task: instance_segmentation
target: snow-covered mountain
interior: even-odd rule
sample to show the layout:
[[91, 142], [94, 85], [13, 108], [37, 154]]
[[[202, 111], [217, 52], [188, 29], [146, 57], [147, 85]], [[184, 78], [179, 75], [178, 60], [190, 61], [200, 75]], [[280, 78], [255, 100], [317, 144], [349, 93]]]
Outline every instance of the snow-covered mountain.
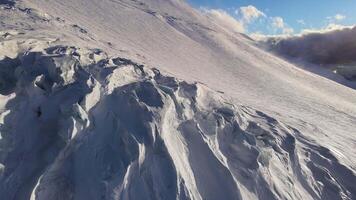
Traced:
[[0, 195], [4, 200], [40, 199], [212, 199], [356, 199], [356, 193], [356, 138], [356, 91], [314, 74], [303, 70], [257, 47], [256, 43], [247, 36], [237, 32], [219, 19], [193, 9], [184, 0], [23, 0], [15, 1], [0, 1]]

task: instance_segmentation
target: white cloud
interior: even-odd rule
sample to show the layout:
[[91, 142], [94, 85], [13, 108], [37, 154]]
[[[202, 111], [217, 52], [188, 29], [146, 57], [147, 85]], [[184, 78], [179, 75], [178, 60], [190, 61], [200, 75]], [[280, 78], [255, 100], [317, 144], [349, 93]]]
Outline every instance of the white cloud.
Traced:
[[[295, 30], [287, 24], [282, 17], [278, 16], [269, 16], [252, 5], [247, 5], [239, 8], [235, 10], [232, 8], [228, 9], [230, 13], [234, 12], [235, 16], [231, 16], [227, 11], [219, 9], [213, 9], [201, 8], [201, 11], [207, 16], [216, 24], [228, 31], [238, 32], [243, 33], [248, 33], [252, 37], [259, 40], [268, 38], [273, 37], [280, 37], [285, 38], [293, 36], [300, 36], [305, 34], [316, 33], [324, 33], [336, 30], [340, 30], [346, 28], [350, 28], [350, 26], [345, 26], [337, 24], [346, 18], [346, 16], [341, 14], [337, 14], [333, 16], [326, 18], [328, 25], [320, 29], [303, 29], [299, 34], [295, 34]], [[305, 27], [306, 23], [303, 19], [299, 19], [295, 22]], [[273, 35], [263, 34], [257, 30], [261, 30], [262, 29], [267, 28], [268, 32]]]
[[334, 17], [335, 20], [340, 21], [346, 18], [346, 16], [340, 14], [336, 14]]
[[251, 23], [252, 21], [261, 17], [266, 17], [266, 16], [263, 12], [259, 10], [255, 7], [251, 5], [248, 6], [242, 7], [241, 7], [235, 11], [235, 14], [239, 15], [245, 23]]
[[273, 26], [280, 29], [284, 28], [285, 25], [284, 22], [283, 18], [279, 17], [273, 17], [272, 20], [272, 26]]
[[278, 17], [273, 17], [271, 18], [272, 20], [272, 27], [278, 30], [281, 30], [283, 34], [291, 34], [295, 31], [291, 28], [287, 26], [289, 25], [286, 25], [283, 19], [284, 18]]
[[294, 29], [289, 27], [284, 27], [282, 31], [283, 31], [283, 34], [285, 34], [289, 35], [294, 33]]
[[304, 35], [314, 33], [324, 33], [340, 30], [346, 29], [350, 29], [354, 27], [352, 26], [346, 26], [338, 24], [332, 23], [331, 23], [326, 26], [320, 29], [303, 29], [299, 35]]
[[226, 11], [218, 9], [211, 9], [201, 8], [201, 11], [208, 17], [217, 24], [219, 25], [226, 30], [231, 30], [235, 32], [241, 32], [241, 33], [245, 32], [245, 28], [243, 23], [237, 20], [226, 12]]
[[[262, 28], [271, 28], [275, 33], [287, 35], [294, 33], [294, 30], [284, 22], [283, 18], [279, 17], [269, 17], [264, 13], [252, 5], [241, 7], [236, 10], [235, 11], [236, 16], [234, 17], [230, 15], [227, 11], [219, 9], [214, 9], [200, 8], [201, 11], [212, 21], [226, 30], [231, 31], [243, 33], [249, 33], [249, 28], [256, 25], [261, 26], [265, 25], [267, 27], [259, 27]], [[256, 19], [261, 19], [261, 21], [255, 24]], [[255, 33], [255, 35], [261, 35], [256, 33]]]
[[326, 17], [327, 21], [327, 23], [336, 23], [341, 21], [347, 18], [346, 17], [346, 16], [341, 14], [337, 14], [333, 16]]
[[297, 19], [297, 23], [303, 25], [305, 25], [306, 24], [304, 20], [303, 19], [299, 19], [298, 21]]
[[270, 35], [257, 32], [250, 34], [251, 37], [258, 41], [265, 41], [271, 39], [285, 39], [299, 37], [303, 37], [307, 35], [320, 34], [327, 34], [333, 32], [356, 28], [356, 24], [355, 26], [346, 26], [338, 24], [331, 23], [326, 26], [319, 29], [305, 29], [301, 30], [301, 32], [297, 34], [278, 34]]

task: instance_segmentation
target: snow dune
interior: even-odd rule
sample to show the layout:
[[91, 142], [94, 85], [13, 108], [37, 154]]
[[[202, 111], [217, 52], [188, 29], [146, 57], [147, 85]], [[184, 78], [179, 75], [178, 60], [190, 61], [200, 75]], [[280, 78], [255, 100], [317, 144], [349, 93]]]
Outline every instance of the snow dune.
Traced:
[[30, 195], [37, 199], [221, 199], [306, 199], [336, 199], [340, 197], [354, 198], [356, 189], [353, 183], [356, 179], [351, 170], [340, 164], [328, 149], [311, 141], [295, 128], [291, 127], [260, 111], [247, 107], [230, 104], [217, 93], [199, 84], [190, 84], [162, 74], [157, 70], [151, 70], [124, 58], [108, 58], [103, 52], [96, 50], [87, 52], [71, 47], [54, 46], [39, 52], [29, 52], [14, 59], [6, 58], [1, 61], [2, 69], [1, 77], [2, 83], [1, 94], [6, 95], [14, 93], [9, 99], [5, 107], [9, 111], [4, 118], [2, 129], [2, 145], [5, 167], [1, 177], [1, 194], [7, 199], [29, 199]]
[[254, 41], [243, 35], [233, 32], [188, 6], [183, 0], [150, 0], [146, 1], [106, 0], [31, 1], [23, 0], [11, 8], [7, 5], [0, 10], [0, 181], [0, 197], [7, 199], [215, 199], [355, 199], [356, 189], [355, 131], [356, 127], [356, 91], [298, 68], [256, 47]]

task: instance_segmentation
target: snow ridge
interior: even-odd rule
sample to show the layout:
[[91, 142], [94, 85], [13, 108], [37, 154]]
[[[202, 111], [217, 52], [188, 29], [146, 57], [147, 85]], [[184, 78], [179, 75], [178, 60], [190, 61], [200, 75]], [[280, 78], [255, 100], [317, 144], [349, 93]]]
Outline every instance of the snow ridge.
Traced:
[[218, 93], [201, 84], [187, 82], [162, 74], [156, 69], [150, 69], [123, 57], [111, 58], [104, 52], [98, 49], [86, 49], [64, 46], [51, 46], [40, 51], [26, 51], [13, 58], [5, 57], [0, 62], [0, 91], [2, 102], [6, 100], [6, 105], [1, 105], [0, 170], [0, 195], [6, 199], [146, 199], [356, 199], [356, 177], [352, 170], [340, 163], [330, 150], [310, 140], [305, 133], [253, 108], [234, 104], [225, 99]]

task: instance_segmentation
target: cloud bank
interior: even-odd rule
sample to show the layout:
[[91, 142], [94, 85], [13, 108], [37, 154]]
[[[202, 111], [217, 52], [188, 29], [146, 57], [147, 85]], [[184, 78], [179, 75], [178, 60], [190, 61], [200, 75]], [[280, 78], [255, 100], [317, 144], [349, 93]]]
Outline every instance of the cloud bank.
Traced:
[[356, 81], [356, 26], [352, 27], [345, 27], [338, 25], [332, 24], [321, 30], [306, 30], [300, 35], [289, 37], [273, 37], [269, 38], [264, 42], [269, 49], [286, 58], [291, 59], [296, 59], [331, 69], [347, 78], [347, 79]]
[[356, 26], [352, 28], [346, 27], [341, 29], [337, 29], [330, 27], [326, 30], [315, 31], [311, 30], [307, 30], [301, 35], [289, 37], [279, 38], [271, 38], [267, 40], [268, 47], [282, 55], [295, 58], [302, 58], [302, 59], [315, 64], [350, 64], [356, 62]]

